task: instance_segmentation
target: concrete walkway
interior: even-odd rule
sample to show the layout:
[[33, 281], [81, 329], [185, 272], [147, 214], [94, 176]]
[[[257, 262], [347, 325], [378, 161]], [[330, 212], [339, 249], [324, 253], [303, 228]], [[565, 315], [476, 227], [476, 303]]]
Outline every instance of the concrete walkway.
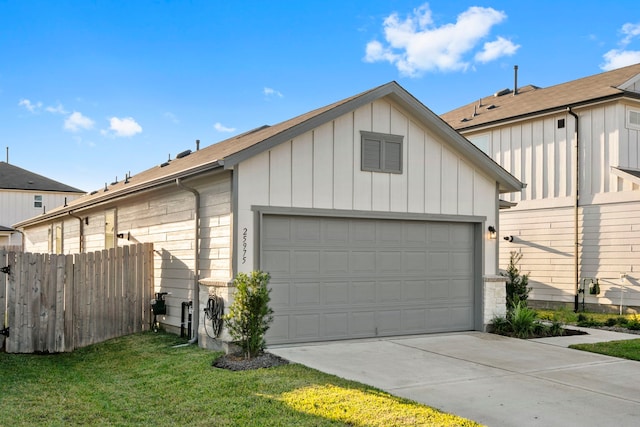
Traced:
[[268, 348], [270, 352], [297, 363], [344, 378], [357, 381], [412, 400], [494, 427], [503, 426], [640, 426], [640, 363], [566, 348], [569, 344], [640, 338], [635, 335], [588, 329], [589, 335], [523, 340], [476, 332], [355, 340]]

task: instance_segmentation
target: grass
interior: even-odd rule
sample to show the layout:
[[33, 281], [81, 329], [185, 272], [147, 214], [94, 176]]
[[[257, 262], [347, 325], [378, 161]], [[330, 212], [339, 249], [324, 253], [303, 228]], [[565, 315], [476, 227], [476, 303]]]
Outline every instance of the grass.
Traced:
[[[542, 319], [562, 321], [562, 323], [588, 327], [609, 326], [617, 326], [632, 329], [637, 329], [640, 322], [640, 317], [635, 314], [616, 315], [607, 313], [583, 312], [575, 313], [566, 308], [556, 310], [536, 310], [538, 317]], [[571, 345], [570, 348], [622, 358], [633, 360], [640, 361], [640, 339], [634, 339], [632, 340], [626, 340], [596, 343], [592, 344], [581, 344]]]
[[627, 340], [587, 344], [581, 344], [571, 345], [570, 348], [616, 357], [639, 361], [640, 361], [640, 339], [635, 339], [631, 340]]
[[120, 338], [65, 354], [47, 355], [20, 355], [0, 353], [0, 425], [47, 425], [51, 426], [74, 425], [143, 425], [166, 426], [172, 425], [259, 426], [479, 426], [475, 422], [438, 411], [432, 408], [390, 395], [373, 388], [326, 374], [295, 364], [266, 369], [234, 372], [211, 367], [211, 363], [219, 353], [213, 353], [194, 346], [174, 348], [174, 344], [182, 343], [175, 335], [144, 333]]

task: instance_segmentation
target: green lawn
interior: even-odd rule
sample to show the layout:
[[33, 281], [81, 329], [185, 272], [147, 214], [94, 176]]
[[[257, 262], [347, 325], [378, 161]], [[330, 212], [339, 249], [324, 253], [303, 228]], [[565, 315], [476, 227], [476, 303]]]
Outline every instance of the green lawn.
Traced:
[[632, 340], [627, 340], [587, 344], [581, 344], [571, 345], [570, 348], [602, 354], [622, 358], [633, 360], [640, 361], [640, 339], [634, 339]]
[[235, 372], [210, 367], [217, 354], [193, 346], [173, 348], [180, 341], [175, 335], [144, 333], [116, 339], [67, 354], [45, 355], [11, 355], [0, 352], [0, 425], [137, 425], [160, 426], [178, 425], [235, 426], [477, 426], [477, 423], [390, 395], [370, 387], [338, 378], [295, 364], [266, 369]]

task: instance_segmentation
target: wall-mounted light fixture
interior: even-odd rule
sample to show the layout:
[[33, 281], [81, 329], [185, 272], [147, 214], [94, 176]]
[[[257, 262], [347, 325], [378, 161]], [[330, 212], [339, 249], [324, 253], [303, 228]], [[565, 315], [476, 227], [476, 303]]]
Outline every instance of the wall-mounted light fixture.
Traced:
[[129, 232], [125, 233], [117, 233], [117, 238], [122, 239], [131, 240], [131, 233]]
[[497, 238], [497, 231], [495, 227], [491, 225], [488, 228], [489, 235], [489, 239], [493, 239], [492, 240]]

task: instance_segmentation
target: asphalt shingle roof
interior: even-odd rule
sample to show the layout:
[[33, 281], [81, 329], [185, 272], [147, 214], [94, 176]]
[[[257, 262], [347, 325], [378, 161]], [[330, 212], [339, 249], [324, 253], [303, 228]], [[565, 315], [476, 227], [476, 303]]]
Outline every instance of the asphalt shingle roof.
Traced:
[[34, 173], [3, 161], [0, 164], [0, 189], [21, 190], [29, 190], [47, 192], [61, 192], [84, 193], [84, 191], [45, 177], [41, 175]]
[[489, 124], [565, 108], [569, 106], [573, 107], [598, 100], [626, 96], [640, 99], [640, 94], [619, 89], [619, 87], [640, 74], [640, 64], [633, 65], [545, 88], [541, 88], [531, 85], [520, 87], [515, 97], [512, 90], [500, 96], [493, 94], [441, 115], [441, 118], [456, 130], [465, 130]]

